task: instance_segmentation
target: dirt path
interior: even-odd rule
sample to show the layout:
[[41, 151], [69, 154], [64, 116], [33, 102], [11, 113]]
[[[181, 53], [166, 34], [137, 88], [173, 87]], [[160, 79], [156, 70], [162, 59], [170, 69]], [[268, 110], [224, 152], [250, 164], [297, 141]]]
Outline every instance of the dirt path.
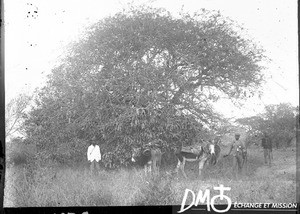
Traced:
[[287, 180], [294, 180], [295, 182], [296, 174], [296, 149], [289, 148], [289, 149], [282, 150], [277, 150], [273, 151], [273, 161], [271, 167], [267, 165], [264, 165], [260, 167], [256, 170], [256, 176], [265, 176], [284, 177], [289, 179]]

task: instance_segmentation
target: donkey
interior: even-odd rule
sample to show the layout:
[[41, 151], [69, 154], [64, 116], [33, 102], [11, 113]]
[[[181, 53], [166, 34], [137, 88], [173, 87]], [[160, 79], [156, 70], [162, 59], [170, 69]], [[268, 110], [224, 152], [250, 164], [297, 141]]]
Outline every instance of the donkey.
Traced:
[[[184, 167], [186, 162], [194, 162], [199, 161], [199, 177], [201, 177], [202, 173], [205, 163], [209, 160], [213, 165], [217, 163], [217, 158], [220, 152], [220, 147], [218, 146], [217, 145], [218, 149], [216, 149], [216, 145], [211, 143], [206, 142], [205, 145], [198, 146], [198, 148], [191, 148], [183, 147], [175, 152], [175, 154], [178, 160], [178, 163], [176, 168], [177, 174], [179, 173], [179, 169], [181, 170], [185, 178], [187, 179], [187, 175], [184, 171]], [[218, 154], [217, 156], [216, 154], [216, 150]]]
[[218, 142], [210, 142], [205, 146], [209, 148], [206, 148], [206, 150], [210, 151], [210, 157], [207, 162], [208, 162], [209, 165], [216, 165], [217, 162], [221, 152], [221, 149], [219, 145], [218, 146]]
[[153, 173], [159, 175], [160, 168], [162, 156], [162, 153], [160, 149], [158, 148], [145, 148], [147, 149], [139, 148], [133, 148], [133, 151], [131, 161], [142, 167], [144, 167], [145, 174], [146, 176], [149, 172], [151, 174], [153, 168]]

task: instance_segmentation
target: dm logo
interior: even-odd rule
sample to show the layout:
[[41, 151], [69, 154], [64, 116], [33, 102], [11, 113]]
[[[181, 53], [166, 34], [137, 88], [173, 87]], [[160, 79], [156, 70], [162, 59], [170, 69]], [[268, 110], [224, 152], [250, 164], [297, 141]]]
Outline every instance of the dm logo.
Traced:
[[[193, 191], [189, 189], [186, 189], [184, 195], [180, 211], [177, 212], [180, 213], [181, 213], [191, 208], [193, 205], [196, 206], [200, 203], [204, 204], [206, 200], [207, 210], [208, 211], [210, 211], [210, 208], [212, 208], [212, 210], [218, 213], [224, 213], [228, 211], [231, 207], [231, 200], [228, 196], [224, 195], [224, 191], [229, 191], [232, 189], [229, 187], [225, 187], [222, 185], [218, 186], [220, 187], [215, 187], [212, 189], [219, 191], [219, 194], [214, 196], [211, 199], [210, 196], [210, 190], [208, 189], [205, 190], [204, 195], [202, 191], [203, 190], [199, 190], [197, 197]], [[217, 210], [214, 204], [217, 198], [220, 198], [220, 200], [226, 200], [227, 202], [227, 208], [223, 210]], [[192, 197], [192, 201], [190, 205], [185, 208], [185, 206], [184, 208], [189, 193], [191, 193]]]

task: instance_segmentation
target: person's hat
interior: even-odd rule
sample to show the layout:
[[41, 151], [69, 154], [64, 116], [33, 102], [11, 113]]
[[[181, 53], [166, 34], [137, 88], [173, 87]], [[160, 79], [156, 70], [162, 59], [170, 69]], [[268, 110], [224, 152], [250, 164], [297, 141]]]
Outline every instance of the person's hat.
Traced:
[[240, 135], [241, 134], [237, 133], [234, 135], [240, 137]]

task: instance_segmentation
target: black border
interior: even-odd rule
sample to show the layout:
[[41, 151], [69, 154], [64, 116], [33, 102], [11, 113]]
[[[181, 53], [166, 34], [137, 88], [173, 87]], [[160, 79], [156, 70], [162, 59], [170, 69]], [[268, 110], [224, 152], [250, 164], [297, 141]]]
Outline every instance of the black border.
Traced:
[[[128, 206], [92, 207], [44, 207], [10, 208], [4, 208], [4, 213], [10, 214], [11, 213], [36, 213], [55, 214], [53, 213], [59, 214], [63, 213], [67, 214], [90, 214], [99, 213], [103, 214], [112, 213], [129, 213], [129, 214], [133, 213], [152, 214], [168, 213], [177, 214], [180, 209], [180, 205], [176, 206]], [[299, 207], [299, 203], [297, 206], [297, 210], [293, 209], [259, 209], [261, 210], [253, 209], [234, 209], [232, 205], [231, 209], [226, 213], [230, 214], [232, 213], [235, 214], [242, 213], [253, 214], [257, 213], [266, 214], [280, 214], [284, 213], [295, 214], [299, 214], [300, 212]], [[192, 208], [182, 213], [185, 214], [210, 214], [217, 213], [212, 210], [208, 211], [206, 209], [206, 205], [199, 205], [194, 209]], [[216, 205], [215, 207], [220, 210], [225, 209], [228, 205]]]
[[[300, 164], [300, 123], [300, 119], [299, 117], [297, 122], [296, 120], [296, 202], [299, 203], [300, 203]], [[297, 16], [298, 20], [298, 68], [299, 69], [300, 69], [299, 57], [300, 49], [299, 43], [300, 45], [300, 39], [299, 20], [299, 8], [300, 10], [299, 0], [297, 1], [298, 5], [297, 12], [298, 12]], [[300, 87], [300, 83], [299, 70], [298, 69], [298, 91], [299, 92]], [[298, 116], [300, 112], [299, 104], [298, 107]]]
[[4, 63], [4, 26], [5, 22], [4, 21], [4, 4], [2, 0], [0, 0], [0, 17], [1, 15], [0, 22], [0, 48], [1, 52], [0, 63], [0, 183], [1, 181], [0, 188], [0, 213], [2, 213], [1, 207], [3, 207], [4, 197], [4, 191], [5, 169], [5, 87], [4, 82], [5, 84]]

